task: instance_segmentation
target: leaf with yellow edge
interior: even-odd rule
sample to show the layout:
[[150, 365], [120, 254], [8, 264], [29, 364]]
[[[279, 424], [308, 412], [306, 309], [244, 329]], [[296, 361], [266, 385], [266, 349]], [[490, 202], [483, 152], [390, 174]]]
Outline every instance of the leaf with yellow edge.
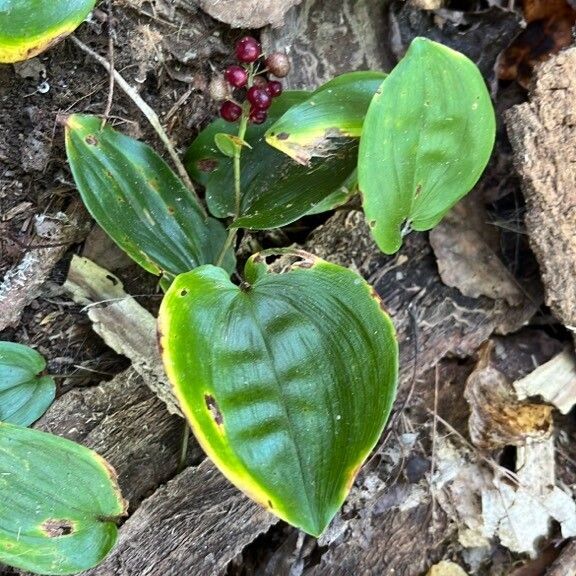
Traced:
[[113, 469], [96, 453], [74, 442], [43, 432], [0, 422], [0, 493], [2, 497], [0, 508], [0, 562], [24, 570], [44, 574], [72, 574], [87, 570], [102, 561], [115, 543], [117, 536], [116, 520], [125, 513], [127, 503], [122, 498]]
[[13, 63], [31, 58], [39, 54], [73, 32], [85, 19], [94, 6], [97, 0], [0, 0], [0, 63]]
[[394, 328], [373, 288], [353, 271], [327, 262], [300, 251], [297, 260], [283, 273], [272, 272], [263, 253], [252, 256], [245, 267], [245, 280], [239, 287], [231, 282], [223, 269], [207, 265], [177, 277], [168, 291], [160, 308], [159, 323], [165, 368], [194, 433], [205, 451], [232, 483], [279, 517], [315, 536], [323, 532], [344, 501], [359, 469], [380, 437], [395, 397], [398, 349]]

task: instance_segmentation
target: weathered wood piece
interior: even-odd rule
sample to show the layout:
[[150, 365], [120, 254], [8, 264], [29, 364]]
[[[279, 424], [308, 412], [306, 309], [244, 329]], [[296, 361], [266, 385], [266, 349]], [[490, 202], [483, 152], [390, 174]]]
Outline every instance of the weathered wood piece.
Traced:
[[546, 302], [565, 325], [576, 331], [576, 106], [576, 48], [571, 48], [553, 58], [537, 69], [530, 102], [513, 108], [506, 114], [506, 123], [514, 150], [517, 167], [523, 180], [523, 189], [527, 204], [526, 224], [532, 248], [539, 262], [546, 294]]
[[122, 527], [117, 547], [104, 563], [95, 569], [85, 572], [85, 576], [181, 576], [187, 574], [198, 576], [213, 576], [224, 573], [229, 562], [260, 534], [277, 522], [276, 518], [241, 494], [206, 460], [197, 467], [187, 469], [145, 501], [137, 511]]
[[260, 28], [270, 24], [275, 27], [282, 26], [285, 13], [293, 6], [298, 4], [303, 0], [195, 0], [202, 10], [206, 11], [209, 15], [229, 25], [233, 28]]
[[[140, 501], [175, 474], [177, 467], [184, 422], [181, 418], [169, 414], [164, 405], [148, 388], [135, 370], [130, 368], [109, 381], [95, 387], [74, 389], [57, 399], [44, 416], [35, 424], [36, 428], [71, 439], [95, 450], [110, 462], [119, 475], [119, 483], [125, 497], [130, 503], [129, 512], [136, 509]], [[200, 451], [196, 444], [192, 448], [194, 458], [199, 458]]]
[[19, 264], [7, 272], [0, 285], [0, 331], [17, 324], [25, 307], [29, 305], [38, 295], [49, 274], [73, 243], [78, 242], [87, 234], [86, 224], [88, 219], [87, 213], [79, 201], [73, 203], [65, 216], [57, 220], [44, 219], [36, 224], [38, 238], [33, 242], [44, 247], [36, 249], [32, 248], [28, 250]]
[[357, 70], [376, 70], [389, 71], [393, 65], [386, 53], [388, 31], [386, 7], [390, 0], [383, 0], [376, 2], [372, 0], [305, 0], [300, 4], [292, 9], [285, 15], [285, 24], [281, 29], [264, 29], [261, 36], [264, 49], [268, 52], [278, 50], [288, 52], [292, 63], [292, 69], [285, 81], [285, 86], [291, 89], [314, 88], [340, 74]]

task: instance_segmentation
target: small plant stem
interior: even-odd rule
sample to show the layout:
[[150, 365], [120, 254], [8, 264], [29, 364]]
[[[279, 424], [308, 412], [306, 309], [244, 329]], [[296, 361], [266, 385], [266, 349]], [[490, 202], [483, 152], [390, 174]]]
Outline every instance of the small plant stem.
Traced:
[[[235, 196], [235, 220], [239, 217], [241, 209], [241, 156], [243, 144], [236, 144], [233, 161]], [[237, 234], [237, 228], [230, 228], [225, 242], [215, 264], [217, 266], [221, 265], [229, 248], [234, 244]], [[244, 140], [248, 124], [249, 117], [249, 113], [245, 108], [239, 122], [238, 139]]]
[[179, 459], [177, 467], [177, 473], [181, 472], [185, 469], [186, 465], [186, 461], [189, 443], [190, 433], [190, 427], [187, 421], [185, 419], [180, 451]]
[[215, 266], [221, 266], [224, 259], [228, 250], [233, 244], [236, 238], [237, 232], [237, 228], [229, 228], [228, 235], [216, 261]]
[[[240, 161], [243, 146], [241, 144], [237, 144], [235, 148], [234, 159], [234, 174], [235, 196], [235, 217], [238, 218], [240, 214], [241, 204], [241, 166]], [[243, 141], [245, 137], [249, 117], [245, 108], [240, 120], [240, 124], [238, 133], [238, 137]]]
[[160, 138], [165, 146], [183, 182], [195, 199], [199, 209], [205, 218], [208, 216], [206, 211], [197, 194], [193, 184], [188, 174], [167, 134], [162, 126], [158, 116], [155, 112], [141, 97], [138, 93], [108, 61], [82, 42], [72, 35], [71, 39], [80, 49], [92, 57], [108, 71], [114, 78], [117, 84], [132, 100], [145, 116]]

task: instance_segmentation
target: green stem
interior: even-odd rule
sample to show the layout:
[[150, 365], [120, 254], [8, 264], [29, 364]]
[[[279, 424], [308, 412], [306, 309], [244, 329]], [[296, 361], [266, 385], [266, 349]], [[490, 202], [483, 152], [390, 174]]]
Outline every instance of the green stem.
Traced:
[[[243, 146], [241, 144], [237, 144], [235, 148], [234, 159], [234, 174], [235, 196], [235, 218], [238, 218], [240, 214], [241, 204], [241, 169], [240, 160]], [[240, 120], [240, 124], [238, 134], [238, 138], [244, 142], [249, 117], [249, 113], [245, 107]]]
[[216, 261], [215, 266], [221, 266], [224, 259], [227, 251], [233, 244], [235, 240], [237, 232], [237, 228], [229, 228], [228, 235], [222, 248]]
[[[235, 200], [235, 213], [234, 218], [236, 219], [240, 216], [241, 206], [241, 156], [243, 145], [238, 143], [235, 147], [233, 161]], [[227, 251], [235, 242], [237, 234], [237, 228], [230, 228], [225, 242], [216, 261], [216, 266], [221, 266]], [[241, 116], [238, 134], [240, 140], [244, 141], [249, 119], [249, 112], [245, 107]]]

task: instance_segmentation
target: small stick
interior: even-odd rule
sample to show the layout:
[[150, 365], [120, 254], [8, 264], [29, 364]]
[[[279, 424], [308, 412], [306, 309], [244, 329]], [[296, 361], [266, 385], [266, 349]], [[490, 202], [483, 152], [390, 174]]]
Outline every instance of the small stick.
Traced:
[[77, 38], [72, 35], [71, 39], [80, 49], [92, 57], [108, 71], [113, 75], [115, 81], [126, 94], [136, 105], [146, 117], [164, 144], [170, 155], [179, 175], [196, 200], [199, 208], [204, 217], [208, 217], [206, 211], [197, 195], [193, 184], [188, 175], [184, 166], [181, 161], [168, 136], [164, 130], [156, 113], [141, 97], [138, 93], [123, 77], [118, 71], [113, 69], [107, 60], [95, 52]]
[[113, 103], [114, 89], [114, 73], [115, 69], [114, 66], [114, 34], [113, 23], [112, 0], [108, 0], [107, 4], [108, 10], [107, 27], [108, 25], [108, 55], [110, 68], [109, 73], [109, 86], [107, 102], [102, 121], [101, 128], [104, 127], [110, 115]]

